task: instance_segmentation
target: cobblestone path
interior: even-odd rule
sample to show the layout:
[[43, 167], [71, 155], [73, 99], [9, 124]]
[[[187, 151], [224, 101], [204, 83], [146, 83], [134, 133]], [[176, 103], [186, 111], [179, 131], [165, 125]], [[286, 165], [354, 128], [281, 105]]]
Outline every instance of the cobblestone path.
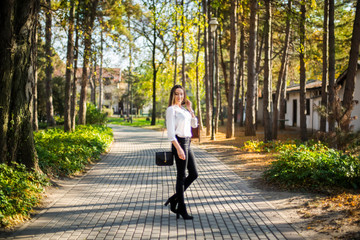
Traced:
[[[185, 221], [181, 218], [177, 220], [176, 215], [170, 212], [163, 204], [174, 191], [175, 185], [176, 169], [175, 165], [170, 167], [159, 167], [155, 165], [154, 154], [158, 151], [162, 133], [150, 130], [112, 125], [115, 140], [109, 153], [66, 192], [47, 208], [7, 239], [163, 239], [303, 239], [272, 206], [256, 193], [247, 188], [242, 179], [216, 158], [200, 149], [193, 147], [198, 167], [199, 177], [186, 192], [187, 204], [189, 208], [189, 214], [194, 216], [194, 221]], [[169, 146], [164, 135], [163, 146]]]

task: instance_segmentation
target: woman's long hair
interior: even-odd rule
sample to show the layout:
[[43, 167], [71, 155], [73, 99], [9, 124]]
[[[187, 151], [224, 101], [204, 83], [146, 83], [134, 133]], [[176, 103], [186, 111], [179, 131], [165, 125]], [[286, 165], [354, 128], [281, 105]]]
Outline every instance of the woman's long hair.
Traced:
[[182, 89], [184, 93], [184, 97], [182, 105], [183, 103], [184, 105], [186, 98], [187, 100], [186, 92], [184, 88], [180, 85], [174, 85], [171, 90], [171, 91], [169, 99], [169, 105], [167, 106], [172, 106], [174, 104], [175, 100], [175, 93], [176, 89], [180, 88]]

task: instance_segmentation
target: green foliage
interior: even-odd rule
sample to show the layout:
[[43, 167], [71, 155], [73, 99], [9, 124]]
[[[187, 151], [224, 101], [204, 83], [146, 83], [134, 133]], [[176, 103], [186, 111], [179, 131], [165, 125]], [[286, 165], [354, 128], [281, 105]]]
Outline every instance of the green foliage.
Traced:
[[43, 187], [48, 184], [48, 180], [44, 174], [40, 174], [36, 172], [28, 172], [25, 166], [15, 163], [12, 164], [14, 165], [10, 166], [4, 164], [0, 164], [0, 225], [8, 225], [11, 220], [11, 218], [17, 215], [28, 216], [33, 207], [38, 204], [41, 198], [41, 194], [43, 191]]
[[257, 140], [250, 140], [245, 142], [243, 148], [242, 146], [242, 150], [248, 151], [251, 152], [278, 152], [282, 151], [295, 149], [300, 143], [300, 142], [294, 140], [280, 141], [273, 141], [265, 142]]
[[107, 120], [107, 112], [105, 112], [103, 113], [98, 110], [94, 104], [90, 103], [87, 104], [86, 117], [86, 122], [89, 124], [105, 124]]
[[331, 187], [358, 188], [360, 181], [360, 158], [345, 154], [330, 148], [320, 143], [314, 144], [303, 144], [294, 149], [288, 149], [281, 152], [277, 161], [273, 162], [270, 168], [264, 173], [265, 179], [291, 187], [301, 187], [316, 190], [320, 187]]
[[75, 132], [65, 132], [61, 129], [56, 128], [43, 131], [35, 132], [34, 135], [36, 145], [36, 149], [39, 157], [39, 165], [43, 172], [49, 175], [62, 176], [66, 176], [83, 170], [88, 163], [92, 160], [98, 159], [101, 153], [104, 152], [113, 140], [112, 130], [108, 127], [97, 125], [87, 125], [85, 126], [81, 125], [76, 127]]

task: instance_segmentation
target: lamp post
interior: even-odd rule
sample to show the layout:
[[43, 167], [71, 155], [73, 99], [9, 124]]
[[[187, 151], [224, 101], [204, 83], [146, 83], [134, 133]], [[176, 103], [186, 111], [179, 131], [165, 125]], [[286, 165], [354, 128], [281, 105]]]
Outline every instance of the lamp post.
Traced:
[[214, 17], [212, 17], [209, 23], [210, 27], [210, 30], [212, 34], [213, 40], [213, 80], [212, 78], [213, 84], [213, 92], [212, 103], [213, 107], [212, 116], [212, 121], [211, 126], [212, 124], [211, 140], [215, 140], [215, 105], [216, 93], [215, 89], [216, 79], [216, 72], [215, 65], [216, 67], [215, 60], [215, 41], [216, 31], [218, 23], [217, 19]]

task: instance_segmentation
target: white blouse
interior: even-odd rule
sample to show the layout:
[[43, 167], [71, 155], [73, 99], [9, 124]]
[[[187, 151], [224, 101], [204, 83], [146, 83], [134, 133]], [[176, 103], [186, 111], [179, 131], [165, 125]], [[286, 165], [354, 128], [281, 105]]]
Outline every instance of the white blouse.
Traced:
[[192, 118], [192, 117], [191, 113], [184, 108], [182, 108], [176, 105], [172, 105], [174, 106], [169, 106], [166, 111], [166, 123], [168, 138], [171, 141], [176, 140], [176, 135], [180, 137], [191, 137], [192, 135], [191, 131], [191, 127], [196, 128], [198, 125], [198, 121], [196, 117]]

